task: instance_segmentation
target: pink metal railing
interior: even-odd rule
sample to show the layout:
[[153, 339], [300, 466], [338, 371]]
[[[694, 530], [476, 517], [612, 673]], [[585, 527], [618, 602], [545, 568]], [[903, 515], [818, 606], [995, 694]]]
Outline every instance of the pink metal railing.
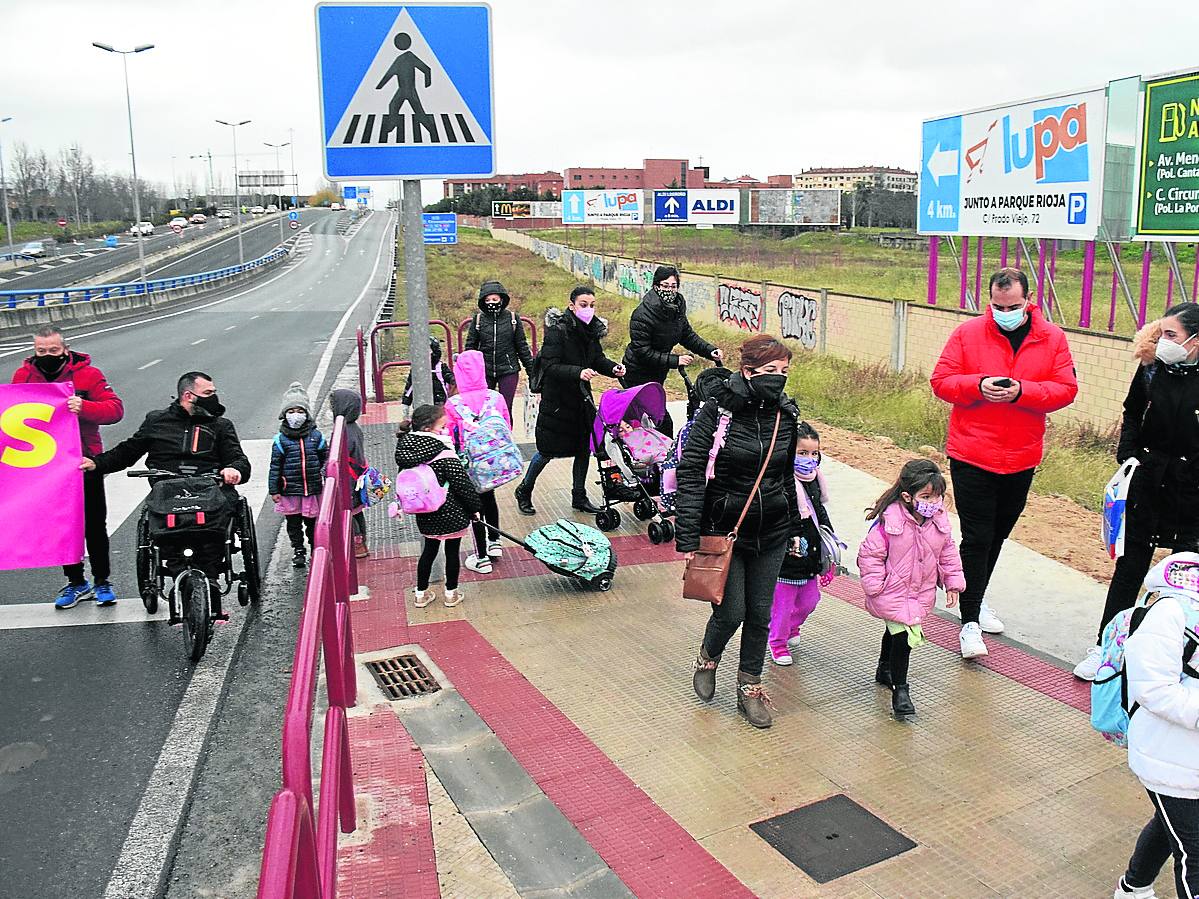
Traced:
[[[349, 597], [359, 590], [351, 530], [353, 482], [345, 452], [344, 418], [336, 418], [315, 533], [314, 549], [306, 589], [282, 731], [282, 785], [270, 805], [257, 899], [333, 899], [336, 893], [337, 832], [350, 833], [357, 827], [346, 709], [356, 705], [356, 677], [354, 665]], [[317, 684], [322, 656], [325, 666], [328, 707], [325, 717], [318, 802], [314, 802], [311, 753]]]

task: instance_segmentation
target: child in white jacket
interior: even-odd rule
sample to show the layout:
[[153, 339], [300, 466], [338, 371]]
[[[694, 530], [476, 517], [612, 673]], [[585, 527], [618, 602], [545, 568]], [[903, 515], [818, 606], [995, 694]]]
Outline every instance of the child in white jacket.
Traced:
[[1140, 835], [1126, 872], [1116, 888], [1115, 898], [1153, 899], [1153, 883], [1165, 862], [1173, 854], [1177, 896], [1192, 899], [1199, 896], [1199, 676], [1199, 553], [1175, 553], [1158, 564], [1145, 579], [1146, 590], [1162, 593], [1125, 644], [1125, 666], [1131, 715], [1128, 737], [1129, 766], [1143, 784], [1154, 807], [1154, 815]]

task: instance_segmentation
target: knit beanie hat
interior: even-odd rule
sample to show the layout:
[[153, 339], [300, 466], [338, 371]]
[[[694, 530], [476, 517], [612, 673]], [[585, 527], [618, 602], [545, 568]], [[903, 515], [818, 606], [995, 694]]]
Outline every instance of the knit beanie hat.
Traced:
[[311, 404], [308, 394], [300, 382], [294, 380], [284, 393], [279, 415], [279, 419], [282, 420], [287, 410], [293, 408], [302, 408], [308, 415], [310, 419], [313, 417]]

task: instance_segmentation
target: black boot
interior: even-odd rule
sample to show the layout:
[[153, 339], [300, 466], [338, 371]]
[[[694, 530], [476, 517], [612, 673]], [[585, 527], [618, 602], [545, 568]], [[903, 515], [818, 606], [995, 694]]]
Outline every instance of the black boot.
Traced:
[[302, 546], [294, 549], [293, 556], [293, 568], [298, 569], [303, 569], [307, 565], [305, 549]]
[[910, 697], [909, 686], [907, 683], [893, 685], [892, 702], [893, 714], [898, 719], [903, 719], [915, 715], [916, 711]]
[[875, 680], [877, 684], [890, 688], [892, 685], [891, 675], [889, 665], [880, 661], [876, 669]]
[[572, 508], [577, 511], [583, 512], [589, 514], [595, 514], [603, 510], [591, 503], [585, 492], [581, 494], [576, 493], [572, 495]]
[[526, 488], [523, 482], [515, 488], [514, 494], [517, 504], [518, 510], [525, 515], [535, 515], [536, 511], [531, 500], [531, 490]]

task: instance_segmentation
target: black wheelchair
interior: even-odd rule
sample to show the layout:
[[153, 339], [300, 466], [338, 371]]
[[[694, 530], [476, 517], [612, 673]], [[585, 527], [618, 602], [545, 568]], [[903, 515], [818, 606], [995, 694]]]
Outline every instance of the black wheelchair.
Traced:
[[[182, 624], [185, 651], [192, 663], [200, 661], [212, 636], [213, 622], [228, 619], [220, 600], [236, 587], [239, 604], [258, 603], [262, 591], [259, 558], [253, 513], [244, 497], [228, 497], [220, 475], [181, 476], [164, 470], [128, 471], [128, 477], [156, 478], [137, 524], [136, 575], [140, 594], [147, 612], [154, 615], [161, 599], [168, 603], [170, 624]], [[234, 571], [234, 562], [240, 556], [241, 572]]]

